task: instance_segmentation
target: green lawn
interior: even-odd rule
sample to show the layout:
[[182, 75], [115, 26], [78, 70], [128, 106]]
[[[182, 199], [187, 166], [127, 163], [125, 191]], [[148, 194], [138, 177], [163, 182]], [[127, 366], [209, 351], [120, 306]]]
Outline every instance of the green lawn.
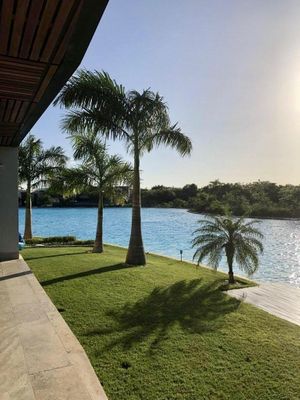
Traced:
[[65, 319], [84, 347], [110, 400], [212, 400], [216, 399], [245, 400], [267, 399], [282, 400], [300, 399], [300, 328], [227, 296], [218, 288], [225, 275], [162, 257], [148, 256], [148, 267], [127, 267], [122, 264], [126, 253], [123, 249], [110, 246], [106, 246], [104, 255], [87, 253], [87, 248], [81, 247], [41, 248], [25, 249], [22, 254]]

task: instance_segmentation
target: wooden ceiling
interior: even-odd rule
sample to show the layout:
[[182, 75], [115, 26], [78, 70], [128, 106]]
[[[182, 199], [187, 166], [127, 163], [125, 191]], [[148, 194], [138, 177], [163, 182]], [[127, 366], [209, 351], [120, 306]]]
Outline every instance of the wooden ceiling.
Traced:
[[108, 0], [0, 0], [0, 146], [17, 146], [45, 110], [80, 63], [90, 41], [107, 4]]

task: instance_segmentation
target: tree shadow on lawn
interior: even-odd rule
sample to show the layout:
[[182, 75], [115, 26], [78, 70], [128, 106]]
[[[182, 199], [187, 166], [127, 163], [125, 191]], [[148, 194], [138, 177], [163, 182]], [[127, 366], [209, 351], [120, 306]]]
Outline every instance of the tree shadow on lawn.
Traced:
[[220, 289], [220, 281], [216, 281], [212, 283], [203, 284], [200, 279], [195, 279], [191, 281], [182, 280], [166, 287], [157, 287], [147, 296], [133, 304], [127, 304], [119, 310], [111, 310], [106, 314], [114, 320], [114, 328], [100, 329], [95, 329], [87, 332], [85, 336], [104, 335], [119, 333], [118, 338], [112, 340], [104, 349], [110, 349], [117, 345], [121, 345], [125, 349], [129, 349], [137, 343], [145, 341], [150, 337], [155, 337], [151, 341], [149, 351], [153, 350], [164, 340], [168, 338], [168, 332], [175, 324], [179, 324], [182, 329], [189, 333], [202, 333], [210, 331], [214, 331], [220, 327], [223, 322], [224, 315], [235, 311], [240, 305], [239, 301], [224, 294]]
[[85, 277], [93, 275], [98, 275], [103, 273], [115, 271], [125, 269], [132, 268], [132, 266], [122, 263], [118, 263], [118, 264], [106, 266], [89, 270], [73, 274], [62, 276], [57, 277], [49, 280], [39, 282], [43, 286], [47, 286], [66, 281]]
[[[51, 258], [67, 256], [73, 256], [85, 254], [89, 253], [88, 249], [87, 251], [67, 253], [63, 253], [57, 254], [46, 255], [34, 257], [27, 257], [26, 256], [25, 261], [41, 259]], [[43, 248], [37, 248], [40, 249], [45, 249]], [[48, 247], [47, 249], [49, 249]]]

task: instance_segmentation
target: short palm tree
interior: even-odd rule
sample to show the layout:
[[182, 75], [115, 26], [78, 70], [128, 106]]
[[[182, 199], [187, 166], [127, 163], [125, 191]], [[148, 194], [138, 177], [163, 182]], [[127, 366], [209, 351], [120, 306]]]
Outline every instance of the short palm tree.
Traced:
[[45, 185], [52, 175], [66, 165], [65, 164], [67, 159], [62, 148], [53, 146], [48, 149], [43, 149], [42, 142], [33, 135], [29, 135], [22, 145], [19, 146], [19, 183], [26, 183], [26, 203], [24, 239], [32, 239], [32, 200], [31, 198], [32, 190]]
[[118, 155], [109, 155], [105, 145], [97, 138], [90, 134], [84, 133], [82, 134], [74, 134], [70, 136], [74, 152], [74, 160], [82, 160], [82, 164], [74, 168], [62, 170], [61, 174], [52, 182], [52, 189], [66, 193], [74, 194], [74, 192], [79, 193], [86, 190], [97, 190], [98, 196], [98, 206], [96, 236], [93, 249], [92, 251], [96, 253], [103, 253], [103, 196], [110, 197], [115, 194], [116, 185], [127, 184], [131, 184], [132, 176], [132, 166], [128, 163], [124, 162]]
[[203, 259], [208, 259], [209, 264], [217, 269], [223, 255], [226, 256], [228, 267], [229, 283], [235, 283], [233, 269], [233, 264], [235, 260], [239, 267], [249, 275], [253, 274], [258, 269], [259, 254], [263, 252], [263, 246], [260, 240], [264, 237], [261, 232], [254, 227], [259, 221], [245, 222], [243, 218], [235, 219], [228, 216], [217, 216], [198, 221], [202, 225], [194, 233], [195, 237], [192, 242], [193, 247], [197, 247], [194, 257], [199, 265]]
[[63, 129], [67, 132], [91, 131], [106, 138], [122, 140], [126, 145], [128, 151], [134, 156], [134, 169], [132, 203], [132, 218], [131, 233], [126, 261], [130, 265], [145, 265], [146, 261], [142, 238], [141, 223], [140, 163], [140, 158], [144, 152], [150, 152], [154, 147], [165, 145], [176, 149], [182, 156], [190, 154], [192, 147], [190, 139], [182, 133], [177, 124], [171, 125], [166, 104], [161, 96], [148, 89], [140, 93], [134, 90], [126, 92], [123, 86], [118, 84], [105, 72], [93, 72], [82, 70], [72, 77], [62, 90], [55, 102], [70, 110], [62, 122]]

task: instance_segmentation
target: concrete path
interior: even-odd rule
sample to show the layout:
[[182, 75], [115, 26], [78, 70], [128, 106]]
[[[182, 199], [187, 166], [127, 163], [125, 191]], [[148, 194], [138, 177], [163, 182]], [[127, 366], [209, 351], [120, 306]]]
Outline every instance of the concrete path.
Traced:
[[265, 283], [255, 287], [227, 291], [228, 295], [244, 301], [262, 309], [276, 316], [298, 325], [300, 326], [300, 288], [294, 287], [290, 285], [281, 283]]
[[25, 262], [22, 259], [0, 263], [0, 400], [108, 400], [83, 349]]

